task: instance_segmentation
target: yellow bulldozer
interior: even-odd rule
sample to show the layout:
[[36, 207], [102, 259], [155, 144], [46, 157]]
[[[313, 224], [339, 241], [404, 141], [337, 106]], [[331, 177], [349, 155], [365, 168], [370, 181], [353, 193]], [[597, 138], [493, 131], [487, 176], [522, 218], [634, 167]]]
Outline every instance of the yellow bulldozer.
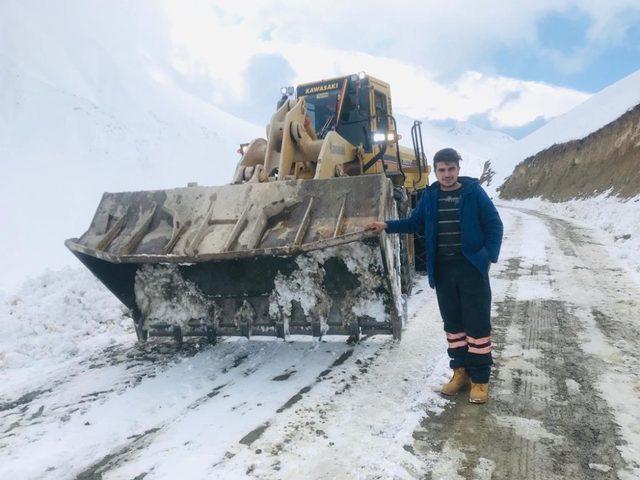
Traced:
[[185, 336], [206, 336], [212, 343], [221, 335], [273, 335], [284, 338], [290, 334], [324, 335], [345, 334], [357, 341], [361, 334], [387, 333], [399, 340], [405, 319], [406, 295], [410, 292], [416, 256], [415, 239], [410, 236], [393, 236], [364, 230], [367, 223], [406, 215], [428, 183], [428, 171], [423, 150], [420, 122], [414, 122], [411, 130], [412, 148], [401, 147], [388, 84], [362, 73], [284, 88], [276, 112], [267, 126], [266, 139], [259, 138], [240, 146], [241, 157], [230, 185], [209, 187], [195, 184], [168, 190], [104, 193], [88, 230], [79, 238], [68, 239], [65, 244], [131, 312], [139, 342], [150, 336], [172, 336], [180, 344]]

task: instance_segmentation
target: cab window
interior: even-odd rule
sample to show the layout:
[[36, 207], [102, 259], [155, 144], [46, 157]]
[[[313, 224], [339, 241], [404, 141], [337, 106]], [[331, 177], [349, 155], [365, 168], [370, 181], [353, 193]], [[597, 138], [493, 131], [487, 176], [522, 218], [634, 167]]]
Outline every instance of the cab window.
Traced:
[[378, 91], [374, 91], [374, 106], [376, 119], [376, 123], [378, 131], [386, 132], [388, 130], [389, 118], [388, 120], [387, 98], [384, 94]]

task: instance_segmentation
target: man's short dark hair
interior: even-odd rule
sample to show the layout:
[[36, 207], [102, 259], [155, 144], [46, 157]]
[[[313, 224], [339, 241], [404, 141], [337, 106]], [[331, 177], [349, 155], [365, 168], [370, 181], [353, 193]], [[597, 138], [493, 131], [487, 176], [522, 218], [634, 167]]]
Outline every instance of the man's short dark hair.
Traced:
[[454, 163], [459, 167], [459, 163], [462, 159], [458, 152], [452, 148], [446, 148], [439, 150], [434, 156], [433, 161], [434, 169], [437, 163]]

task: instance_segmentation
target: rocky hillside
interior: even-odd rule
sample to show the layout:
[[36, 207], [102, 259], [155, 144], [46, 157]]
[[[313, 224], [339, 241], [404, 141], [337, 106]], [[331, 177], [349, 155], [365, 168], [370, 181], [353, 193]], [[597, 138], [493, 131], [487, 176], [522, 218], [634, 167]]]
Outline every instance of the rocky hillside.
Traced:
[[526, 159], [516, 166], [512, 174], [499, 189], [500, 197], [506, 199], [521, 199], [539, 197], [556, 202], [595, 196], [610, 190], [612, 194], [626, 199], [640, 194], [640, 103], [615, 120], [582, 139], [556, 144]]
[[558, 145], [584, 138], [613, 122], [640, 103], [640, 69], [624, 78], [612, 84], [593, 95], [587, 100], [566, 113], [553, 119], [527, 136], [515, 142], [493, 155], [486, 164], [482, 178], [485, 189], [491, 194], [496, 194], [497, 190], [514, 171], [515, 167], [529, 157], [534, 156], [554, 145]]

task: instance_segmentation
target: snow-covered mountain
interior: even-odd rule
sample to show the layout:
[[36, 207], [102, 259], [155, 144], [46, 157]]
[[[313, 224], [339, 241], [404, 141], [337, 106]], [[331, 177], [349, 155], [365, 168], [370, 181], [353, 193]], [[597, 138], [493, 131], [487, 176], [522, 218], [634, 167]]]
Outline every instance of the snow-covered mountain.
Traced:
[[0, 251], [0, 290], [13, 288], [27, 276], [76, 262], [63, 246], [64, 239], [81, 234], [86, 228], [103, 192], [176, 187], [193, 180], [203, 184], [221, 184], [229, 181], [238, 158], [236, 151], [238, 143], [262, 134], [263, 129], [234, 117], [195, 97], [176, 86], [170, 60], [170, 49], [160, 32], [166, 30], [150, 2], [123, 3], [116, 9], [99, 2], [83, 3], [62, 1], [39, 3], [37, 10], [25, 3], [14, 2], [2, 7], [0, 18], [0, 159], [2, 166], [0, 193]]
[[627, 111], [640, 103], [640, 70], [639, 70], [602, 90], [568, 112], [552, 120], [526, 137], [507, 147], [491, 158], [490, 167], [494, 173], [488, 185], [489, 190], [496, 190], [512, 172], [515, 166], [526, 158], [535, 154], [553, 145], [584, 137], [616, 119]]
[[[477, 178], [481, 176], [485, 162], [494, 156], [498, 152], [512, 145], [515, 141], [512, 137], [502, 132], [483, 129], [468, 122], [453, 122], [445, 124], [427, 119], [420, 119], [425, 153], [429, 162], [437, 151], [443, 148], [450, 147], [455, 148], [464, 160], [461, 164], [462, 174]], [[400, 114], [396, 116], [398, 124], [398, 132], [404, 136], [400, 143], [411, 148], [411, 137], [410, 132], [414, 120]]]

